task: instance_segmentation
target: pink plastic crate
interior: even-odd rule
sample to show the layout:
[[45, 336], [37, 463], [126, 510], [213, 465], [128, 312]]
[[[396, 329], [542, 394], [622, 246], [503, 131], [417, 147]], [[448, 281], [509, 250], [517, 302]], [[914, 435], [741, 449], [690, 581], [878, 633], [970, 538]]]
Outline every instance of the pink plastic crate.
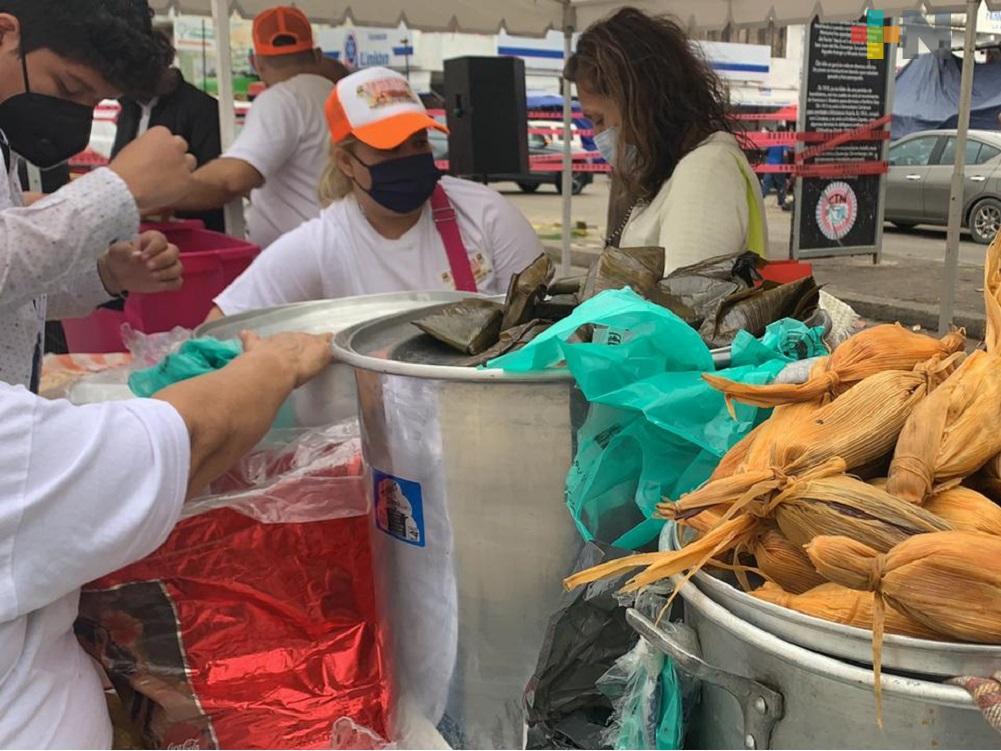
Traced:
[[163, 232], [181, 250], [185, 281], [184, 286], [180, 291], [155, 294], [131, 294], [126, 301], [124, 312], [100, 309], [84, 319], [63, 321], [68, 346], [71, 353], [105, 353], [125, 350], [120, 333], [121, 325], [127, 322], [136, 330], [148, 333], [167, 331], [177, 326], [193, 329], [202, 323], [210, 310], [214, 299], [251, 264], [260, 251], [259, 247], [248, 242], [204, 229], [200, 222], [193, 220], [189, 222], [176, 222], [160, 225], [144, 225], [143, 230], [155, 229]]

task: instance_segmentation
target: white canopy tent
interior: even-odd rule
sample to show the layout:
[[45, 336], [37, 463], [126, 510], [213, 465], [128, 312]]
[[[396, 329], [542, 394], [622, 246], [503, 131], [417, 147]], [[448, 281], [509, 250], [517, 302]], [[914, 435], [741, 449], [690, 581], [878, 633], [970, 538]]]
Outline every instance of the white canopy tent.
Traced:
[[[977, 11], [981, 1], [993, 10], [1001, 9], [1001, 0], [633, 0], [426, 0], [290, 0], [316, 22], [338, 24], [350, 19], [355, 25], [395, 27], [402, 21], [415, 30], [494, 34], [502, 28], [514, 35], [542, 36], [554, 28], [564, 32], [568, 52], [573, 34], [625, 4], [652, 12], [673, 14], [689, 29], [724, 29], [727, 25], [753, 26], [771, 22], [781, 25], [808, 22], [816, 14], [828, 20], [858, 20], [868, 8], [881, 10], [894, 17], [906, 11], [963, 12], [967, 18], [956, 153], [952, 186], [940, 322], [942, 329], [952, 322], [961, 218], [965, 144], [969, 120]], [[228, 23], [223, 23], [233, 11], [249, 18], [264, 9], [278, 4], [278, 0], [149, 0], [153, 9], [164, 12], [171, 8], [180, 12], [214, 16], [219, 54], [220, 105], [224, 144], [233, 136], [231, 66]], [[569, 84], [564, 84], [563, 247], [562, 266], [564, 273], [570, 266], [571, 168], [570, 105]]]

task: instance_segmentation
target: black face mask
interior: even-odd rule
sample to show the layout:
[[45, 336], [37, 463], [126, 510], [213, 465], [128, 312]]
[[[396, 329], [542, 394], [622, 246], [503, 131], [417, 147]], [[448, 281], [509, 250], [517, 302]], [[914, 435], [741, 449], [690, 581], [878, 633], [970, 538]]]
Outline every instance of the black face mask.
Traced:
[[393, 212], [400, 214], [409, 214], [420, 208], [431, 196], [442, 175], [435, 165], [433, 155], [429, 153], [393, 159], [372, 165], [362, 162], [357, 156], [351, 155], [369, 170], [372, 182], [372, 188], [365, 191], [380, 205]]
[[25, 54], [21, 56], [25, 93], [15, 95], [0, 103], [0, 128], [6, 136], [12, 150], [37, 167], [47, 169], [66, 161], [87, 148], [90, 139], [93, 116], [93, 108], [56, 97], [30, 92]]

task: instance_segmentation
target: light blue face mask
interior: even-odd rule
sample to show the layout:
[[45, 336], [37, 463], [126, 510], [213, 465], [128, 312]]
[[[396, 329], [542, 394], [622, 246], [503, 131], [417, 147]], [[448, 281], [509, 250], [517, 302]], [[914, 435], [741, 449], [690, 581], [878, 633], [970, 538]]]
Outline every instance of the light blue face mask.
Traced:
[[608, 164], [614, 169], [625, 168], [624, 165], [629, 163], [635, 159], [636, 147], [631, 144], [627, 145], [625, 157], [622, 164], [618, 164], [618, 148], [619, 134], [618, 127], [612, 126], [599, 133], [594, 134], [593, 140], [599, 152]]

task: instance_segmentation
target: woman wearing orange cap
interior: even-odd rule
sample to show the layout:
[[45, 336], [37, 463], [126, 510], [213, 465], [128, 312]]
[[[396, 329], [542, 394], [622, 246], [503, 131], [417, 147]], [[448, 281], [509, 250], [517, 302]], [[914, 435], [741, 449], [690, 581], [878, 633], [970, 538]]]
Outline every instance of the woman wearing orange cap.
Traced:
[[427, 134], [429, 129], [446, 131], [445, 127], [430, 117], [404, 77], [385, 68], [369, 68], [340, 80], [325, 107], [333, 144], [331, 159], [319, 189], [325, 208], [319, 218], [302, 225], [273, 243], [241, 277], [216, 299], [212, 317], [300, 301], [387, 292], [450, 289], [488, 293], [505, 293], [511, 276], [531, 263], [543, 251], [534, 231], [522, 215], [496, 192], [480, 184], [441, 175], [435, 166]]

